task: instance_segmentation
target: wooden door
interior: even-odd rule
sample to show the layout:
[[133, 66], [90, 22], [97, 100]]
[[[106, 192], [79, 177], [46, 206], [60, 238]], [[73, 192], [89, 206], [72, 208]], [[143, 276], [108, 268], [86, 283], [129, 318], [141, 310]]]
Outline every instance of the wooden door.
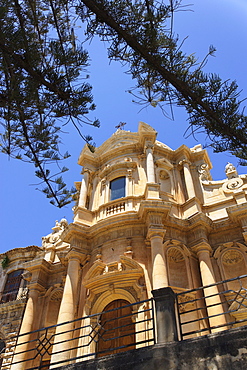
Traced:
[[[135, 325], [132, 320], [132, 311], [131, 307], [122, 307], [129, 304], [126, 300], [115, 300], [109, 304], [105, 307], [104, 311], [112, 310], [117, 308], [117, 310], [104, 313], [101, 316], [101, 329], [99, 333], [99, 338], [97, 352], [105, 351], [102, 353], [98, 353], [98, 357], [130, 350], [135, 348]], [[117, 348], [115, 347], [127, 346], [129, 347], [121, 348]]]

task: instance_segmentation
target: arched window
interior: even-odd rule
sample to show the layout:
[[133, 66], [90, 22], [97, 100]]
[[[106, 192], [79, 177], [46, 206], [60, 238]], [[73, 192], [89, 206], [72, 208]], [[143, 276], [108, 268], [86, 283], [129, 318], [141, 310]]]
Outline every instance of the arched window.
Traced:
[[120, 177], [115, 179], [110, 182], [110, 199], [111, 201], [117, 199], [127, 196], [125, 194], [126, 177]]
[[20, 284], [21, 284], [23, 269], [19, 270], [17, 270], [10, 273], [7, 278], [1, 300], [1, 303], [3, 303], [15, 300], [19, 291]]

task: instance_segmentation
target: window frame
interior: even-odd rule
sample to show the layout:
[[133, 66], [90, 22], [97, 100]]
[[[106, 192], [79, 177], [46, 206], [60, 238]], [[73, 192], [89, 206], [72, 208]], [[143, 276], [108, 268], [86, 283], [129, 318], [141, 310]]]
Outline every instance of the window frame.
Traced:
[[16, 300], [18, 295], [19, 290], [23, 279], [22, 275], [24, 271], [24, 269], [19, 269], [11, 272], [7, 274], [7, 276], [2, 294], [1, 299], [1, 303], [5, 303]]
[[[126, 176], [120, 176], [113, 179], [109, 182], [109, 201], [112, 201], [126, 197]], [[121, 182], [124, 178], [124, 184], [118, 188], [114, 189], [112, 189], [112, 184], [117, 183], [117, 181]], [[122, 193], [120, 193], [120, 196], [117, 195], [117, 192], [121, 192], [122, 191]], [[116, 193], [115, 197], [113, 194], [114, 191]]]

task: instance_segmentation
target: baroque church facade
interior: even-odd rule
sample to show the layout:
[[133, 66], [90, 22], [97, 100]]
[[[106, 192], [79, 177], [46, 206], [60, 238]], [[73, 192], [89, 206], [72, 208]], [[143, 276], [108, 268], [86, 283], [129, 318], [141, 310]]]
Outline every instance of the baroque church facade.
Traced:
[[[207, 152], [199, 144], [190, 149], [184, 145], [175, 150], [156, 140], [157, 132], [147, 124], [139, 122], [138, 132], [119, 130], [92, 153], [86, 145], [80, 155], [78, 163], [82, 166], [83, 179], [75, 183], [78, 195], [74, 210], [74, 221], [69, 225], [65, 219], [57, 221], [50, 234], [42, 238], [42, 247], [32, 246], [11, 250], [0, 256], [2, 263], [0, 270], [0, 345], [2, 349], [2, 364], [7, 370], [9, 362], [4, 356], [12, 351], [12, 336], [70, 321], [120, 306], [152, 298], [152, 290], [170, 286], [175, 294], [247, 274], [247, 175], [238, 175], [235, 167], [229, 163], [225, 167], [226, 178], [220, 181], [213, 181], [210, 174], [212, 166]], [[246, 317], [246, 310], [240, 309], [231, 320]], [[223, 309], [220, 301], [213, 309], [217, 314]], [[219, 300], [217, 285], [211, 293]], [[217, 318], [224, 326], [224, 315]], [[199, 315], [199, 311], [195, 311], [194, 315]]]

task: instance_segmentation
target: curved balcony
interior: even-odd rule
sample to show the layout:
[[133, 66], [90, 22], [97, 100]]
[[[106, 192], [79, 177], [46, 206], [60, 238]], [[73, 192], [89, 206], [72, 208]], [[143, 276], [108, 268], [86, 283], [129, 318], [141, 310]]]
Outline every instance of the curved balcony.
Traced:
[[117, 199], [106, 203], [101, 205], [93, 211], [91, 211], [86, 208], [76, 207], [75, 212], [74, 222], [90, 226], [102, 220], [112, 216], [129, 212], [138, 212], [139, 206], [142, 199], [144, 199], [144, 195], [140, 196], [130, 196]]
[[104, 219], [111, 216], [115, 216], [116, 214], [128, 212], [137, 212], [139, 208], [140, 201], [145, 198], [142, 196], [128, 196], [111, 201], [99, 206], [99, 208], [94, 212], [95, 216], [95, 222], [97, 222], [102, 219]]

